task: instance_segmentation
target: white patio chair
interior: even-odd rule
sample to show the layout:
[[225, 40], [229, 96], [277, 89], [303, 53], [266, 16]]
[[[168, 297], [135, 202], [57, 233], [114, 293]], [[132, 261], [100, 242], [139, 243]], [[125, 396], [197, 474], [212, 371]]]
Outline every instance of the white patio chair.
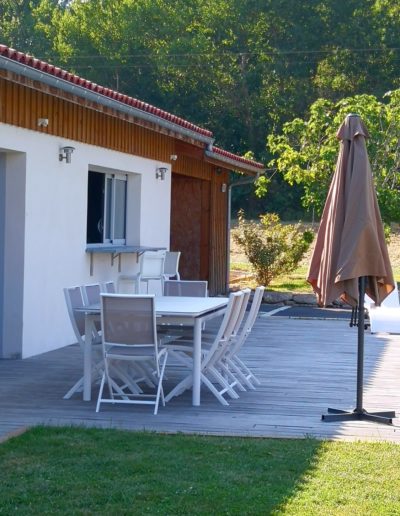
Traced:
[[84, 285], [81, 287], [84, 304], [87, 305], [97, 304], [100, 303], [100, 297], [101, 287], [99, 283], [95, 283], [97, 284], [92, 284]]
[[165, 253], [164, 274], [164, 279], [167, 280], [173, 278], [180, 280], [179, 267], [179, 263], [181, 252], [177, 251], [177, 252], [168, 251]]
[[[159, 349], [157, 337], [154, 295], [131, 295], [109, 294], [102, 293], [101, 298], [101, 311], [104, 370], [95, 411], [98, 412], [102, 403], [129, 403], [154, 405], [154, 414], [157, 414], [160, 398], [165, 405], [162, 382], [168, 354], [165, 348]], [[129, 369], [123, 368], [124, 376], [122, 377], [117, 365], [120, 361], [122, 364], [133, 363], [135, 372], [137, 365], [152, 369], [155, 376], [156, 392], [149, 394], [137, 391], [136, 387], [138, 379], [132, 378], [133, 390], [130, 380], [127, 376]], [[108, 383], [109, 398], [103, 397], [104, 383]]]
[[241, 327], [236, 329], [232, 346], [227, 349], [225, 354], [222, 358], [221, 361], [224, 367], [232, 372], [237, 377], [240, 384], [254, 390], [256, 385], [262, 384], [259, 380], [246, 365], [240, 357], [238, 356], [253, 327], [258, 315], [265, 288], [266, 287], [260, 286], [255, 289], [255, 291], [249, 312]]
[[164, 290], [163, 292], [165, 296], [175, 296], [198, 297], [207, 297], [208, 293], [208, 281], [201, 281], [193, 280], [195, 281], [183, 280], [164, 280]]
[[[81, 308], [85, 306], [84, 300], [81, 287], [77, 286], [63, 289], [68, 312], [72, 327], [78, 343], [83, 353], [85, 341], [85, 313], [76, 311], [77, 308]], [[103, 365], [101, 347], [101, 340], [96, 328], [93, 328], [92, 366], [92, 382], [100, 378], [102, 373], [102, 369]], [[68, 399], [76, 392], [82, 392], [83, 388], [83, 377], [77, 381], [69, 391], [65, 394], [64, 399]]]
[[[82, 295], [84, 303], [87, 307], [89, 305], [100, 304], [100, 299], [101, 287], [99, 283], [94, 284], [90, 284], [81, 286]], [[96, 340], [100, 340], [101, 326], [101, 321], [95, 321], [94, 324], [96, 330], [99, 335], [95, 336]]]
[[114, 281], [107, 281], [109, 282], [104, 282], [101, 286], [101, 292], [108, 293], [116, 293], [116, 286]]
[[[222, 354], [225, 354], [225, 348], [231, 344], [232, 334], [239, 315], [243, 297], [243, 293], [239, 291], [231, 294], [229, 300], [223, 319], [214, 340], [209, 348], [202, 350], [201, 371], [201, 380], [218, 400], [222, 405], [229, 405], [228, 401], [223, 397], [226, 393], [233, 398], [238, 398], [238, 394], [234, 389], [235, 381], [231, 384], [228, 379], [221, 374], [218, 367], [218, 362]], [[165, 344], [165, 348], [177, 352], [181, 363], [189, 368], [192, 368], [192, 361], [190, 356], [192, 352], [192, 346], [188, 343], [184, 347], [178, 340], [178, 345], [176, 348], [175, 343], [169, 343]], [[179, 395], [192, 386], [192, 372], [176, 386], [175, 386], [165, 398], [167, 402], [174, 397]]]
[[119, 286], [118, 287], [118, 291], [120, 291], [120, 283], [124, 281], [134, 282], [134, 292], [138, 294], [141, 293], [141, 284], [146, 282], [147, 289], [147, 293], [149, 293], [149, 281], [156, 281], [160, 282], [161, 294], [163, 291], [164, 273], [165, 251], [145, 251], [140, 258], [140, 269], [138, 273], [134, 274], [121, 274], [118, 279]]
[[[208, 296], [208, 281], [199, 281], [195, 280], [191, 281], [187, 280], [164, 280], [164, 290], [163, 292], [164, 296], [204, 297]], [[172, 332], [173, 333], [172, 338], [176, 338], [179, 336], [183, 337], [188, 336], [190, 339], [190, 334], [191, 330], [182, 325], [161, 324], [159, 327], [160, 331], [165, 335]], [[204, 323], [203, 324], [203, 330], [204, 328]]]

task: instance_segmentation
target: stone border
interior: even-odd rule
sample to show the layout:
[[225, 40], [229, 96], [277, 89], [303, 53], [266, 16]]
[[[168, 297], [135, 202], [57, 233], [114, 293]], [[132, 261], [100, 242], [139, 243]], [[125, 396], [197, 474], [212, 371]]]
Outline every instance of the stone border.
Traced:
[[[265, 291], [263, 298], [263, 302], [267, 304], [272, 304], [280, 306], [288, 305], [291, 306], [301, 305], [312, 306], [318, 306], [317, 301], [315, 294], [289, 292], [269, 291]], [[344, 303], [339, 300], [335, 300], [330, 306], [337, 307], [342, 307]]]

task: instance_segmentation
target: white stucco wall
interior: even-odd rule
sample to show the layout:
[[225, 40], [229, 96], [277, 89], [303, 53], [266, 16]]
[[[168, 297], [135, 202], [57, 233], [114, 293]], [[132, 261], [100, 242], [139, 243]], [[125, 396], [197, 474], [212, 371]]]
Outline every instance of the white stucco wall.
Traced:
[[[128, 174], [128, 201], [127, 244], [169, 247], [171, 170], [169, 164], [142, 158], [6, 125], [0, 123], [0, 145], [2, 152], [15, 151], [26, 153], [26, 193], [23, 310], [23, 357], [27, 357], [68, 345], [75, 341], [69, 320], [62, 291], [63, 287], [110, 280], [118, 278], [118, 259], [111, 265], [110, 255], [95, 254], [93, 276], [90, 276], [90, 258], [86, 251], [87, 190], [88, 170], [92, 167], [98, 170], [121, 172]], [[122, 273], [138, 270], [136, 255], [127, 254], [122, 256]], [[65, 145], [75, 146], [71, 164], [58, 161], [59, 148]], [[168, 172], [164, 181], [155, 178], [156, 166], [168, 166]]]

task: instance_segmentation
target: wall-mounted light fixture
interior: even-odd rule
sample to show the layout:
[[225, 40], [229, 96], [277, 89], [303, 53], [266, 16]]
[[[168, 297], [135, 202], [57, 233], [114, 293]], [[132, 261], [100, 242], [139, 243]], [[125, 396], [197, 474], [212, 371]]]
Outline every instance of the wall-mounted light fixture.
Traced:
[[172, 161], [176, 161], [178, 157], [176, 154], [171, 154], [170, 156], [170, 160]]
[[71, 146], [63, 146], [65, 147], [61, 147], [59, 153], [59, 161], [63, 161], [65, 158], [66, 163], [71, 163], [71, 158], [73, 151], [74, 153], [75, 148]]
[[46, 118], [38, 118], [38, 122], [37, 122], [39, 127], [48, 127], [49, 123], [49, 120]]
[[222, 183], [221, 186], [221, 191], [222, 193], [226, 193], [227, 189], [227, 185], [226, 183]]
[[165, 167], [158, 167], [156, 170], [156, 179], [161, 179], [162, 181], [166, 179], [165, 178], [167, 172], [167, 168]]

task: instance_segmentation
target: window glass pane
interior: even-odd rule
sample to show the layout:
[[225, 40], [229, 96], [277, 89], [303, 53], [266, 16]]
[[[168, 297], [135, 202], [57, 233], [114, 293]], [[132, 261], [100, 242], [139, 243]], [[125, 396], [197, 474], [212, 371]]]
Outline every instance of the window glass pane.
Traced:
[[87, 200], [88, 204], [87, 219], [87, 243], [91, 244], [94, 243], [102, 243], [103, 241], [104, 193], [104, 174], [89, 171], [88, 176], [88, 193]]
[[126, 180], [115, 179], [114, 183], [115, 191], [114, 221], [114, 239], [125, 239], [125, 224], [126, 202]]
[[106, 182], [106, 192], [105, 211], [106, 215], [105, 220], [105, 240], [112, 240], [111, 227], [112, 220], [111, 222], [112, 206], [112, 178], [107, 177]]

